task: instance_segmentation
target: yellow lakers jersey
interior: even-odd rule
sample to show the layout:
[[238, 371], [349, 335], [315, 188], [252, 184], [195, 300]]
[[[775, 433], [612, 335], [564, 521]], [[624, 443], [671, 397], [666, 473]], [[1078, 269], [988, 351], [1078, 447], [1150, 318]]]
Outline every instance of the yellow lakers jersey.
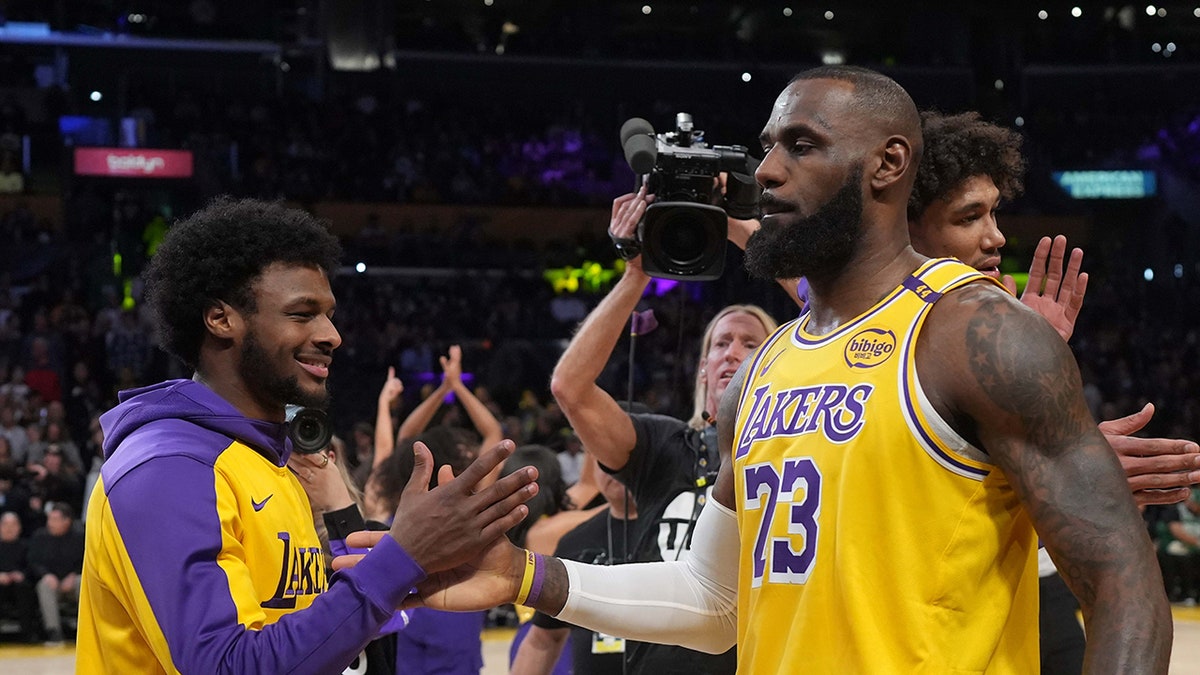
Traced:
[[938, 416], [922, 392], [915, 367], [915, 340], [931, 307], [946, 291], [987, 278], [953, 259], [929, 260], [869, 311], [825, 336], [807, 333], [807, 314], [779, 328], [756, 352], [741, 395], [733, 453], [741, 552], [738, 604], [739, 673], [1034, 673], [1038, 672], [1037, 545], [1032, 524], [1008, 481], [985, 453], [965, 442]]

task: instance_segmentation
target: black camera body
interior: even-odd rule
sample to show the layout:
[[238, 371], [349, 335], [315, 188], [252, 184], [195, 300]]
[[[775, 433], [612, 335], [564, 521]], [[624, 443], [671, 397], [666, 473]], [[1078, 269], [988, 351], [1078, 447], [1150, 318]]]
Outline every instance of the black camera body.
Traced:
[[[727, 235], [727, 216], [742, 219], [757, 217], [759, 189], [753, 176], [759, 161], [749, 155], [746, 146], [708, 145], [704, 139], [704, 132], [695, 128], [690, 114], [678, 113], [674, 131], [656, 135], [648, 122], [639, 118], [628, 120], [620, 131], [627, 162], [639, 176], [645, 174], [647, 192], [656, 196], [638, 227], [643, 271], [654, 277], [685, 280], [713, 280], [723, 273]], [[725, 191], [723, 196], [717, 178], [722, 172], [727, 174]]]
[[329, 446], [333, 436], [331, 423], [326, 412], [315, 408], [309, 408], [293, 405], [287, 405], [285, 414], [288, 427], [288, 435], [292, 442], [294, 451], [303, 454], [313, 454], [322, 451]]

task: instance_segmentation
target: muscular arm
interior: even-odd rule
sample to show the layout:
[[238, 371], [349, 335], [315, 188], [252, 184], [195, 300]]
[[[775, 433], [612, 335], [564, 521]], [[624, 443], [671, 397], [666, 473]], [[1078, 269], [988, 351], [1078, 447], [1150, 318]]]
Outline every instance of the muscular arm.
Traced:
[[727, 508], [736, 512], [733, 464], [733, 452], [736, 422], [741, 394], [746, 378], [747, 372], [754, 359], [748, 358], [741, 364], [723, 393], [718, 410], [718, 419], [727, 421], [717, 426], [718, 446], [721, 463], [711, 496]]
[[[635, 431], [632, 423], [610, 395], [597, 385], [596, 381], [616, 346], [625, 325], [650, 281], [650, 277], [642, 270], [640, 255], [627, 261], [625, 272], [614, 288], [586, 318], [571, 341], [554, 370], [551, 383], [551, 391], [586, 449], [606, 467], [615, 471], [625, 466], [636, 443]], [[610, 236], [625, 239], [636, 238], [637, 227], [652, 197], [647, 196], [644, 187], [638, 193], [624, 195], [614, 200], [609, 228]]]
[[1088, 637], [1085, 672], [1166, 672], [1172, 636], [1171, 618], [1156, 560], [1118, 461], [1087, 411], [1074, 358], [1051, 326], [996, 288], [975, 284], [947, 295], [935, 305], [918, 342], [917, 365], [923, 388], [940, 412], [969, 438], [976, 438], [1007, 475], [1064, 578], [1082, 605]]
[[610, 394], [597, 385], [596, 381], [614, 350], [626, 324], [649, 282], [649, 277], [631, 264], [618, 283], [583, 322], [554, 369], [551, 384], [552, 393], [587, 451], [591, 453], [606, 467], [617, 471], [626, 464], [636, 442], [635, 431], [632, 423]]

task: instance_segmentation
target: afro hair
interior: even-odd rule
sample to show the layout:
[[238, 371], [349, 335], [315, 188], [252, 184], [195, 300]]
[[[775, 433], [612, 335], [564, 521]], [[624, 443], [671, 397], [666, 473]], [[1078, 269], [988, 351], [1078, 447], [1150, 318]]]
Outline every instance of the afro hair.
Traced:
[[255, 312], [253, 285], [267, 266], [276, 263], [317, 267], [331, 274], [341, 259], [341, 245], [326, 225], [306, 212], [271, 202], [222, 196], [215, 199], [201, 210], [172, 226], [147, 267], [146, 278], [148, 300], [162, 347], [192, 368], [196, 367], [205, 331], [203, 320], [205, 309], [222, 300], [244, 312]]
[[925, 147], [908, 205], [908, 219], [915, 221], [935, 200], [944, 198], [969, 178], [982, 175], [989, 176], [1005, 200], [1010, 200], [1020, 195], [1023, 189], [1022, 180], [1025, 169], [1025, 161], [1020, 151], [1022, 137], [1014, 131], [983, 120], [977, 112], [949, 115], [929, 111], [922, 113]]

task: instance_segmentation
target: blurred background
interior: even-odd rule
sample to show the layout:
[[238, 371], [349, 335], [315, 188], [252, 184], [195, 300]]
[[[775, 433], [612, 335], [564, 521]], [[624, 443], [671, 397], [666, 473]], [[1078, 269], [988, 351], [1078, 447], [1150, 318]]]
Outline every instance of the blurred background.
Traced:
[[[516, 413], [525, 390], [545, 399], [548, 370], [573, 326], [608, 288], [620, 268], [605, 235], [610, 201], [633, 185], [616, 133], [623, 120], [640, 115], [662, 132], [673, 128], [675, 112], [690, 112], [710, 142], [752, 147], [774, 96], [796, 71], [824, 62], [878, 67], [908, 88], [921, 108], [974, 111], [1023, 133], [1030, 164], [1025, 197], [1002, 208], [1001, 225], [1008, 236], [1006, 271], [1024, 271], [1037, 236], [1062, 232], [1084, 249], [1092, 283], [1074, 345], [1098, 416], [1132, 412], [1143, 398], [1157, 402], [1154, 434], [1196, 437], [1200, 421], [1195, 392], [1200, 217], [1200, 4], [942, 3], [807, 2], [458, 0], [92, 1], [9, 0], [0, 5], [0, 362], [7, 382], [31, 331], [51, 331], [62, 380], [82, 360], [102, 392], [176, 373], [145, 330], [138, 275], [166, 226], [220, 192], [287, 200], [328, 218], [347, 246], [346, 266], [336, 280], [344, 343], [334, 378], [339, 432], [372, 415], [373, 387], [357, 392], [352, 383], [380, 381], [387, 365], [396, 365], [414, 398], [450, 341], [465, 344], [467, 367], [507, 414]], [[733, 252], [725, 275], [717, 282], [655, 284], [661, 323], [635, 365], [637, 397], [664, 412], [684, 413], [695, 360], [693, 335], [707, 311], [732, 301], [758, 301], [782, 319], [794, 310], [772, 286], [747, 280]]]
[[[376, 398], [390, 365], [405, 383], [403, 413], [441, 379], [436, 356], [461, 343], [467, 379], [515, 438], [563, 449], [571, 437], [548, 389], [549, 373], [573, 329], [618, 278], [622, 267], [605, 233], [612, 199], [634, 187], [616, 132], [627, 118], [644, 117], [660, 132], [672, 129], [677, 112], [689, 112], [710, 143], [746, 145], [759, 156], [756, 139], [774, 97], [795, 72], [815, 65], [848, 63], [880, 69], [906, 87], [920, 107], [952, 112], [971, 110], [1022, 133], [1030, 164], [1024, 197], [1003, 206], [999, 224], [1008, 236], [1004, 272], [1025, 272], [1037, 237], [1061, 233], [1083, 249], [1091, 283], [1073, 342], [1093, 414], [1108, 420], [1156, 403], [1151, 436], [1200, 437], [1200, 358], [1200, 2], [1159, 5], [1100, 2], [944, 2], [649, 0], [271, 0], [8, 0], [0, 2], [0, 408], [0, 427], [58, 434], [78, 447], [80, 488], [97, 450], [94, 416], [114, 403], [116, 390], [187, 374], [158, 349], [142, 308], [140, 273], [169, 225], [220, 193], [284, 200], [328, 219], [347, 250], [334, 281], [343, 343], [331, 379], [335, 430], [350, 443], [369, 443]], [[601, 381], [621, 399], [631, 368], [634, 398], [658, 412], [688, 417], [700, 330], [715, 309], [732, 302], [757, 302], [782, 321], [796, 310], [776, 286], [748, 279], [732, 246], [725, 272], [716, 282], [656, 281], [646, 299], [661, 326], [640, 339], [632, 365], [622, 344]], [[25, 532], [42, 525], [34, 512]]]

